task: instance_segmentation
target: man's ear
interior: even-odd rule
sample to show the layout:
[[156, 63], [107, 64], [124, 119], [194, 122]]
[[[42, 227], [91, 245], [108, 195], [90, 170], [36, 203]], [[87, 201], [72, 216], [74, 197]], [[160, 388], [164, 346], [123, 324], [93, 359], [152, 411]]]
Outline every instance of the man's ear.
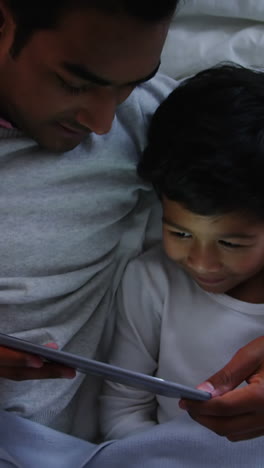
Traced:
[[0, 0], [0, 62], [4, 62], [3, 61], [9, 53], [13, 43], [15, 35], [15, 31], [16, 27], [13, 16], [5, 0]]

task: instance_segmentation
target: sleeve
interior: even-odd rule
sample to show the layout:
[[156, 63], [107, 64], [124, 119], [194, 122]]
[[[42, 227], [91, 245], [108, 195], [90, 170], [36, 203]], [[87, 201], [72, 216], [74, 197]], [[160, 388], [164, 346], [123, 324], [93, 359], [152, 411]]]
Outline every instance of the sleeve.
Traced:
[[[109, 360], [111, 364], [150, 375], [154, 375], [157, 368], [159, 349], [160, 327], [160, 318], [161, 302], [151, 282], [151, 278], [142, 261], [136, 259], [129, 264], [117, 295], [117, 321], [112, 349]], [[155, 396], [147, 391], [108, 381], [105, 385], [100, 401], [101, 432], [105, 440], [120, 438], [146, 429], [156, 424], [156, 408], [157, 404]]]

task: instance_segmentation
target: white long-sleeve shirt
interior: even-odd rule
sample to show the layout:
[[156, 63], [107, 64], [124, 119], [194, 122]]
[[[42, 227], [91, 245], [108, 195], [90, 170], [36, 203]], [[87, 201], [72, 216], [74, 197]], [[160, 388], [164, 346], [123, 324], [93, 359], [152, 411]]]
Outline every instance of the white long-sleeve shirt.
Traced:
[[[110, 362], [115, 365], [194, 387], [224, 366], [238, 349], [255, 338], [264, 334], [264, 304], [252, 304], [243, 302], [224, 294], [213, 294], [204, 291], [179, 267], [163, 253], [161, 246], [157, 246], [131, 262], [127, 267], [118, 296], [118, 314], [117, 325]], [[101, 399], [101, 417], [102, 429], [105, 439], [119, 438], [142, 431], [150, 427], [173, 419], [175, 423], [175, 432], [189, 417], [187, 413], [178, 408], [178, 400], [159, 396], [155, 396], [145, 391], [108, 381]], [[190, 421], [191, 425], [197, 423]]]

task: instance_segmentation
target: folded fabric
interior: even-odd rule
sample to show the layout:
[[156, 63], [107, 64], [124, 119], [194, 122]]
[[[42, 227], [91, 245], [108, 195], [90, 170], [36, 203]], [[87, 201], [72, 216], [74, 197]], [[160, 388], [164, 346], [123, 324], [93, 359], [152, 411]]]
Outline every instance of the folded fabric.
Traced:
[[49, 428], [6, 412], [0, 411], [0, 468], [85, 468], [90, 466], [89, 463], [93, 456], [104, 447], [107, 443], [100, 446], [90, 443], [56, 431]]
[[156, 426], [152, 429], [121, 440], [112, 441], [99, 445], [92, 444], [53, 430], [9, 413], [0, 412], [0, 468], [131, 468], [244, 468], [262, 468], [264, 455], [263, 438], [234, 444], [212, 433], [198, 424], [193, 424], [189, 417], [183, 418], [180, 425], [175, 421]]

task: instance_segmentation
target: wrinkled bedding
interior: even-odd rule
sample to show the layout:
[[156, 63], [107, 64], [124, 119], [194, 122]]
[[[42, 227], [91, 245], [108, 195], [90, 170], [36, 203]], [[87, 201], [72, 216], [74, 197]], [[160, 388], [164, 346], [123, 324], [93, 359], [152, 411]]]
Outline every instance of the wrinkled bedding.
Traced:
[[177, 79], [185, 77], [223, 61], [232, 61], [245, 66], [260, 68], [264, 66], [264, 0], [181, 0], [180, 4], [172, 23], [162, 56], [161, 71]]

